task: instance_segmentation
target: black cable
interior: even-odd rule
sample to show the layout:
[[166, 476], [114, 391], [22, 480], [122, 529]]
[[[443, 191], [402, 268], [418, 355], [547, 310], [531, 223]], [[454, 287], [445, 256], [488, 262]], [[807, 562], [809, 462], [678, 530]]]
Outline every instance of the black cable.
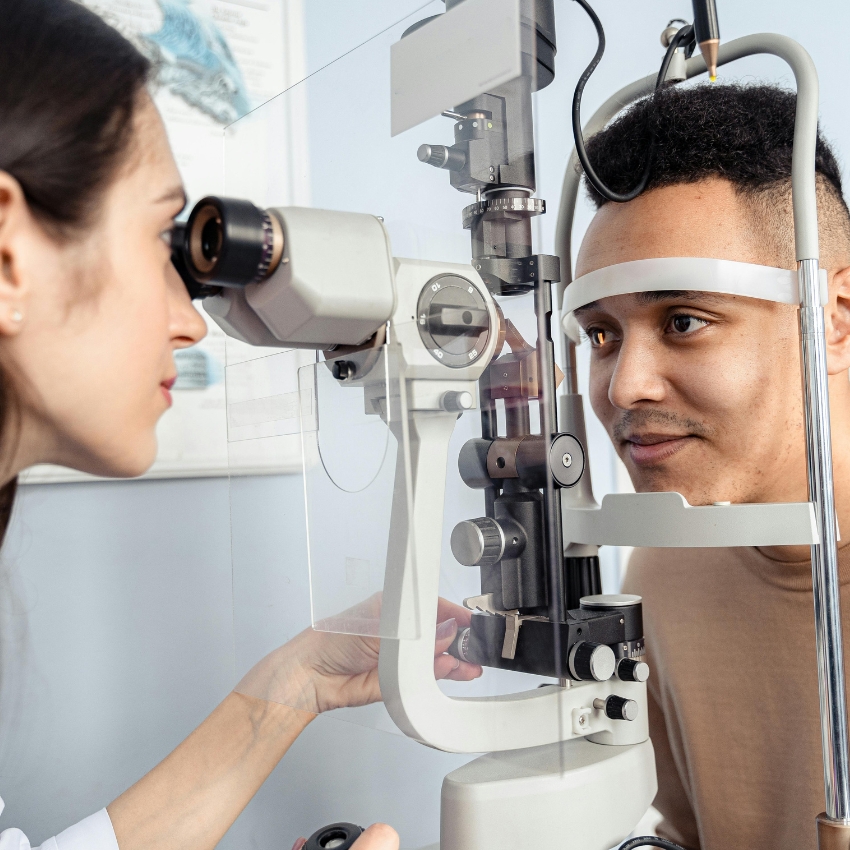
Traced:
[[663, 838], [647, 836], [631, 839], [620, 846], [619, 850], [634, 850], [641, 847], [652, 847], [663, 848], [663, 850], [685, 850], [681, 846]]
[[[573, 132], [578, 156], [587, 178], [596, 191], [608, 201], [624, 203], [632, 200], [642, 193], [648, 184], [654, 159], [656, 141], [654, 129], [648, 147], [646, 162], [642, 175], [636, 187], [629, 192], [623, 194], [615, 192], [605, 185], [596, 173], [588, 158], [582, 133], [581, 116], [581, 101], [585, 85], [601, 60], [606, 46], [604, 31], [600, 19], [586, 0], [575, 0], [585, 11], [595, 26], [598, 38], [598, 46], [595, 55], [579, 79], [575, 90], [572, 107]], [[663, 86], [674, 52], [684, 43], [688, 43], [694, 39], [693, 26], [687, 25], [679, 30], [671, 40], [666, 52], [656, 81], [655, 93]]]

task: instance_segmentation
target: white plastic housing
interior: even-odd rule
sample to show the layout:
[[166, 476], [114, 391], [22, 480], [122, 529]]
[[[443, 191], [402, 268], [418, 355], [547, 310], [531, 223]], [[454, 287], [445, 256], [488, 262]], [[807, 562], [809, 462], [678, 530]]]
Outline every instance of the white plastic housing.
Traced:
[[395, 303], [392, 254], [388, 235], [379, 218], [368, 214], [290, 207], [270, 210], [281, 222], [284, 234], [284, 251], [280, 265], [266, 281], [245, 287], [246, 301], [281, 344], [305, 344], [321, 348], [337, 345], [357, 345], [370, 338], [392, 315]]
[[564, 850], [607, 850], [625, 839], [651, 805], [657, 789], [653, 748], [649, 740], [630, 746], [603, 746], [582, 739], [543, 747], [485, 755], [450, 773], [444, 780], [442, 791], [440, 850], [516, 850], [520, 848], [560, 847]]

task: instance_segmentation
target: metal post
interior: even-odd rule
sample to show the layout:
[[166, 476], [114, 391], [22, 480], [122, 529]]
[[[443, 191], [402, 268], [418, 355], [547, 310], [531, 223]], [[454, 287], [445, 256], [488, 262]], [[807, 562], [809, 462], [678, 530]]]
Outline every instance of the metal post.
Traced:
[[[544, 498], [546, 540], [546, 561], [548, 568], [549, 592], [549, 615], [553, 624], [564, 622], [566, 613], [565, 606], [560, 491], [555, 488], [552, 476], [548, 469], [549, 447], [557, 429], [556, 392], [554, 370], [554, 346], [551, 336], [551, 317], [552, 311], [551, 282], [540, 280], [535, 284], [534, 301], [538, 334], [537, 347], [540, 423], [546, 449], [546, 485], [543, 492]], [[562, 659], [560, 652], [560, 634], [558, 626], [554, 624], [555, 655], [559, 678]]]
[[803, 259], [799, 264], [801, 353], [804, 391], [809, 493], [815, 508], [821, 543], [811, 546], [817, 655], [819, 667], [819, 689], [827, 817], [837, 821], [850, 822], [850, 778], [848, 774], [848, 731], [837, 553], [836, 528], [824, 316], [821, 300], [818, 259]]

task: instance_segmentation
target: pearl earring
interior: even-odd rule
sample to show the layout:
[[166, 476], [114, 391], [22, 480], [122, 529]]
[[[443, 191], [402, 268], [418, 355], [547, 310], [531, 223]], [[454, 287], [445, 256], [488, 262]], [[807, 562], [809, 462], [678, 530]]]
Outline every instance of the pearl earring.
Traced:
[[11, 320], [15, 323], [19, 323], [23, 320], [23, 315], [20, 310], [14, 309], [11, 313]]

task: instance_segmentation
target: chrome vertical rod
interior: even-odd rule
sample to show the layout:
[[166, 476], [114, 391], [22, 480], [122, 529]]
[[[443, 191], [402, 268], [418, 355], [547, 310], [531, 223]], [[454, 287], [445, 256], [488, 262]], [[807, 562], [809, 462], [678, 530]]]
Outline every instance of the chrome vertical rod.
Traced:
[[818, 259], [803, 259], [799, 264], [801, 357], [804, 391], [809, 496], [814, 505], [820, 534], [820, 543], [811, 546], [817, 657], [819, 668], [819, 689], [827, 817], [850, 823], [850, 778], [848, 774], [848, 729], [840, 604], [830, 418], [824, 315], [821, 300]]

